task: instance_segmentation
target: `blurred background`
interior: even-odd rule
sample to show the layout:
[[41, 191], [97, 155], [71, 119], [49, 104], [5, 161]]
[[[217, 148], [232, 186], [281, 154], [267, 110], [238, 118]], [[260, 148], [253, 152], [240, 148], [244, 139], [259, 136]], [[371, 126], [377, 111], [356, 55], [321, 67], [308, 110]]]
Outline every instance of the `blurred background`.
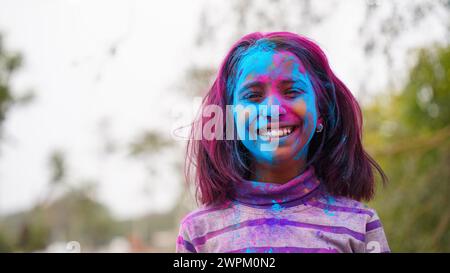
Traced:
[[193, 107], [193, 98], [204, 95], [232, 43], [245, 34], [256, 31], [290, 31], [310, 37], [324, 49], [335, 72], [356, 96], [364, 111], [364, 141], [367, 149], [383, 167], [391, 180], [387, 187], [378, 187], [377, 198], [368, 204], [378, 210], [393, 252], [450, 252], [450, 10], [450, 1], [324, 0], [229, 0], [104, 1], [60, 0], [0, 0], [0, 252], [174, 252], [180, 218], [196, 206], [191, 190], [185, 186], [182, 170], [186, 141], [173, 137], [173, 128], [181, 124]]

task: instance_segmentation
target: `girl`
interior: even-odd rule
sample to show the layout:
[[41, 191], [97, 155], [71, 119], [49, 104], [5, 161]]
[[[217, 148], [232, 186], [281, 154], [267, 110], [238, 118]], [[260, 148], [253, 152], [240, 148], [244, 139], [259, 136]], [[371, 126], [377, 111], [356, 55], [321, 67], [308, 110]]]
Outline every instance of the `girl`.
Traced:
[[233, 108], [232, 116], [215, 126], [215, 132], [221, 135], [232, 128], [235, 137], [217, 138], [204, 137], [194, 138], [196, 128], [204, 133], [204, 125], [212, 118], [201, 116], [193, 128], [188, 144], [186, 162], [186, 179], [190, 178], [193, 170], [198, 199], [203, 207], [189, 214], [182, 220], [176, 248], [178, 252], [390, 252], [380, 220], [375, 211], [357, 201], [371, 199], [374, 194], [374, 171], [379, 172], [384, 184], [387, 179], [381, 168], [362, 148], [362, 115], [357, 102], [349, 90], [333, 73], [323, 52], [315, 43], [304, 37], [289, 32], [256, 33], [244, 36], [232, 48], [226, 57], [211, 88], [203, 100], [203, 111], [210, 106], [216, 106], [224, 112], [229, 105]]

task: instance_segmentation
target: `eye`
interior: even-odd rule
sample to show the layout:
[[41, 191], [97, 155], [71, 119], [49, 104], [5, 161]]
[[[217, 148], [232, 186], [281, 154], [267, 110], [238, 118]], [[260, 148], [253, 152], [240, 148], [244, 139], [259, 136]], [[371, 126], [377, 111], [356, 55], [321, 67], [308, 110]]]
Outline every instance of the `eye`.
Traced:
[[284, 92], [284, 95], [289, 98], [295, 98], [299, 96], [301, 93], [302, 95], [302, 91], [298, 89], [289, 89]]
[[252, 101], [254, 102], [259, 101], [262, 97], [261, 93], [259, 92], [252, 91], [247, 93], [242, 97], [242, 98], [246, 100]]

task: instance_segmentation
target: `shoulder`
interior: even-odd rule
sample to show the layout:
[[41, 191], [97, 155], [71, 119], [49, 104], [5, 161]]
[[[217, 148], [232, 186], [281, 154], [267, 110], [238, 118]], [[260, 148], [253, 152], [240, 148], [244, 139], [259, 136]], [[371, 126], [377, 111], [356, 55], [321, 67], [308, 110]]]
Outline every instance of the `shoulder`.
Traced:
[[368, 221], [374, 217], [378, 217], [375, 210], [364, 203], [347, 197], [341, 196], [332, 195], [325, 190], [310, 202], [314, 206], [319, 207], [327, 211], [332, 212], [347, 214], [353, 214], [358, 216]]
[[347, 212], [358, 216], [359, 222], [363, 232], [370, 232], [382, 228], [382, 224], [379, 215], [375, 209], [362, 202], [351, 199], [351, 198], [339, 196], [337, 197], [333, 196], [334, 200], [334, 204], [333, 205], [335, 210], [343, 212]]
[[325, 189], [321, 193], [308, 203], [317, 208], [322, 210], [322, 214], [327, 216], [320, 219], [326, 219], [327, 223], [337, 226], [344, 227], [358, 238], [358, 241], [352, 243], [352, 249], [356, 252], [389, 252], [390, 250], [384, 231], [383, 226], [376, 210], [364, 203], [347, 197], [331, 195]]
[[336, 205], [341, 207], [350, 208], [353, 212], [363, 214], [368, 216], [368, 218], [374, 217], [376, 215], [376, 211], [374, 208], [370, 207], [365, 203], [347, 197], [337, 196], [339, 197], [335, 197], [336, 203]]
[[234, 206], [231, 201], [227, 201], [226, 203], [213, 205], [203, 206], [192, 211], [183, 217], [180, 223], [180, 228], [184, 229], [190, 233], [198, 233], [198, 231], [206, 228], [212, 221], [216, 221], [224, 218], [225, 215], [230, 213], [234, 210]]

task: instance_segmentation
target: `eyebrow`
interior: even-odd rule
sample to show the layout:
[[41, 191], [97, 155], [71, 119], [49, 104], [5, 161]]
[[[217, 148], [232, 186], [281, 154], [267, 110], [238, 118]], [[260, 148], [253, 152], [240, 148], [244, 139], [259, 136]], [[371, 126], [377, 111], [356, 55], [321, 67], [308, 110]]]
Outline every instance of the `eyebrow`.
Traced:
[[302, 82], [300, 83], [306, 84], [306, 82], [302, 79], [284, 79], [279, 81], [281, 82], [277, 85], [293, 84], [297, 83], [298, 82]]
[[[302, 82], [301, 83], [306, 85], [307, 84], [305, 80], [300, 78], [296, 78], [294, 79], [281, 79], [279, 83], [278, 82], [278, 86], [286, 85], [290, 84], [294, 84], [298, 82]], [[251, 81], [246, 83], [240, 88], [239, 93], [242, 92], [247, 89], [254, 87], [259, 87], [264, 85], [264, 83], [260, 81]]]
[[252, 81], [247, 83], [246, 83], [240, 88], [239, 92], [242, 92], [247, 89], [254, 87], [259, 87], [264, 85], [265, 84], [259, 81]]

